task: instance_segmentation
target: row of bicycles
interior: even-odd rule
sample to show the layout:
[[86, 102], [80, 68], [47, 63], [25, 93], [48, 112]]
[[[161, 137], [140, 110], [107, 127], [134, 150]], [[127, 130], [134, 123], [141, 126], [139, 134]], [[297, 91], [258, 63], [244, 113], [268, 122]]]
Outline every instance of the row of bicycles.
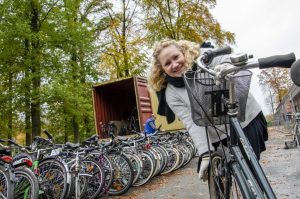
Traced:
[[30, 147], [25, 147], [18, 144], [12, 140], [6, 140], [0, 139], [0, 198], [10, 199], [11, 198], [26, 198], [34, 199], [38, 198], [57, 199], [73, 198], [77, 199], [90, 198], [88, 199], [98, 198], [105, 195], [115, 196], [124, 194], [133, 186], [140, 186], [145, 184], [154, 177], [161, 174], [167, 174], [188, 164], [196, 153], [196, 150], [187, 132], [171, 132], [159, 133], [155, 136], [151, 137], [147, 137], [140, 133], [130, 137], [116, 137], [107, 141], [99, 140], [97, 135], [91, 137], [79, 144], [70, 143], [56, 144], [52, 136], [45, 130], [45, 137], [35, 137]]

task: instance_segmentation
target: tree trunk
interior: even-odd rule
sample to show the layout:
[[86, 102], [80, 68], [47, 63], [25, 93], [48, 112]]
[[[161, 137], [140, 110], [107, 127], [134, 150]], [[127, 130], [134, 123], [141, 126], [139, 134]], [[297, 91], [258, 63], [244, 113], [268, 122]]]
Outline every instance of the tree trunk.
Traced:
[[[31, 80], [29, 71], [26, 67], [24, 70], [25, 87], [24, 91], [25, 111], [25, 142], [26, 146], [28, 146], [30, 145], [32, 141], [31, 132], [31, 114], [30, 109], [31, 111], [31, 107], [30, 98], [31, 100], [30, 91], [31, 93], [30, 86], [31, 82], [28, 80]], [[25, 49], [25, 53], [24, 57], [28, 57], [29, 53], [29, 47], [30, 43], [28, 39], [25, 39], [24, 43]]]
[[9, 90], [8, 95], [9, 93], [8, 111], [7, 115], [8, 119], [8, 139], [11, 139], [12, 137], [12, 133], [13, 117], [13, 111], [12, 104], [13, 106], [12, 97], [12, 92], [13, 94], [12, 87], [13, 82], [12, 84], [13, 79], [12, 74], [11, 72], [9, 75]]
[[125, 71], [125, 77], [128, 77], [130, 75], [129, 68], [129, 60], [126, 47], [126, 11], [125, 2], [126, 4], [125, 0], [123, 0], [123, 15], [122, 28], [122, 32], [121, 47], [124, 60], [125, 68], [124, 73]]
[[[41, 106], [40, 97], [41, 76], [40, 65], [40, 59], [39, 61], [40, 48], [39, 39], [40, 38], [36, 37], [32, 39], [32, 49], [31, 60], [32, 60], [31, 64], [32, 90], [31, 107], [32, 129], [32, 136], [35, 137], [35, 136], [39, 136], [41, 132], [41, 111], [40, 104]], [[31, 29], [34, 35], [36, 36], [39, 31], [39, 15], [38, 6], [35, 1], [31, 1], [31, 8], [32, 8], [31, 12], [32, 16], [31, 21]]]
[[80, 139], [79, 141], [79, 126], [76, 120], [76, 116], [73, 116], [72, 121], [73, 130], [74, 134], [74, 141], [75, 143], [79, 143]]
[[88, 117], [86, 116], [85, 115], [84, 122], [85, 126], [85, 130], [86, 138], [89, 134], [90, 136], [91, 130], [90, 121]]
[[68, 139], [68, 128], [67, 130], [68, 119], [66, 111], [65, 102], [64, 103], [64, 112], [63, 110], [64, 119], [65, 123], [64, 121], [64, 141], [66, 142], [70, 141]]

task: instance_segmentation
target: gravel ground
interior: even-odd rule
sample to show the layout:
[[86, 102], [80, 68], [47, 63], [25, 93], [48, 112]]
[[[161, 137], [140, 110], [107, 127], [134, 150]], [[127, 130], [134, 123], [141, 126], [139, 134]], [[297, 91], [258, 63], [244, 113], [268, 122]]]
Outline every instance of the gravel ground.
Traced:
[[267, 151], [262, 154], [261, 160], [261, 164], [270, 183], [277, 197], [281, 199], [291, 199], [300, 198], [300, 147], [288, 149], [284, 149], [284, 142], [292, 140], [292, 137], [279, 129], [271, 128], [269, 132], [270, 139], [267, 143]]
[[[295, 199], [300, 198], [300, 148], [284, 149], [284, 142], [292, 139], [291, 137], [282, 131], [277, 129], [271, 128], [269, 132], [269, 139], [266, 143], [267, 147], [266, 151], [262, 153], [261, 160], [260, 162], [278, 199]], [[194, 158], [187, 166], [183, 168], [166, 175], [156, 177], [145, 185], [140, 187], [131, 187], [128, 193], [122, 196], [108, 197], [103, 198], [138, 199], [155, 199], [159, 198], [181, 199], [205, 199], [209, 198], [207, 184], [199, 181], [196, 172], [197, 158]]]

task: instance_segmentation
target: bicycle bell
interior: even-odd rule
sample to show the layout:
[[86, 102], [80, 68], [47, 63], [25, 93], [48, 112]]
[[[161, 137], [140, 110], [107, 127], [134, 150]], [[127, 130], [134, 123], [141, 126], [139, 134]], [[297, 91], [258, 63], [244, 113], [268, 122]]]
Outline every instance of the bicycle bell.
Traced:
[[232, 54], [230, 57], [232, 64], [236, 66], [240, 66], [244, 64], [248, 61], [248, 57], [246, 53], [234, 53], [236, 54]]

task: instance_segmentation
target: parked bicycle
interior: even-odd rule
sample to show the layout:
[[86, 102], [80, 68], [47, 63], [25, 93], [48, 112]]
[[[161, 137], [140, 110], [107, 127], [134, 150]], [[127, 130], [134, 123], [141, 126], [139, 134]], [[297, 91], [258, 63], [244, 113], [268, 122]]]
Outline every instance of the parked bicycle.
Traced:
[[[10, 155], [10, 151], [6, 150], [1, 152], [0, 157], [0, 168], [1, 172], [0, 177], [0, 196], [8, 199], [12, 198], [17, 199], [39, 199], [39, 188], [38, 179], [30, 169], [32, 162], [29, 158], [25, 158], [19, 161], [13, 161], [13, 157]], [[1, 140], [0, 138], [0, 147], [4, 149], [9, 148], [1, 143], [6, 142], [11, 145], [18, 146], [13, 140]]]
[[[142, 133], [138, 133], [132, 137], [113, 136], [113, 132], [107, 134], [112, 135], [110, 141], [100, 140], [97, 134], [85, 140], [80, 144], [67, 143], [61, 144], [56, 144], [50, 134], [46, 130], [44, 132], [47, 138], [36, 136], [30, 147], [24, 147], [12, 141], [7, 141], [15, 147], [16, 155], [12, 157], [7, 147], [0, 143], [0, 198], [10, 199], [13, 198], [41, 199], [46, 198], [50, 199], [77, 198], [99, 198], [104, 195], [116, 196], [124, 194], [129, 190], [131, 186], [142, 186], [159, 174], [169, 173], [186, 165], [192, 158], [195, 154], [196, 150], [187, 132], [159, 133], [154, 136], [148, 137]], [[113, 131], [109, 124], [108, 130]]]
[[[240, 125], [239, 119], [243, 110], [249, 89], [251, 73], [248, 69], [255, 68], [260, 68], [281, 67], [290, 68], [296, 59], [293, 53], [285, 55], [280, 55], [264, 58], [257, 61], [248, 61], [250, 57], [245, 54], [241, 54], [231, 55], [231, 66], [224, 70], [217, 72], [207, 67], [205, 63], [209, 63], [215, 57], [219, 55], [231, 53], [230, 48], [225, 48], [206, 52], [197, 61], [197, 67], [185, 73], [184, 78], [192, 107], [192, 113], [194, 121], [197, 125], [204, 126], [213, 126], [218, 132], [225, 133], [229, 142], [227, 143], [228, 147], [220, 146], [217, 151], [213, 152], [209, 153], [210, 159], [210, 163], [208, 175], [208, 182], [210, 198], [247, 198], [251, 199], [256, 198], [276, 198], [275, 194], [262, 169], [251, 146], [248, 141]], [[227, 132], [221, 132], [215, 124], [226, 124], [230, 123], [230, 139]], [[204, 99], [212, 105], [203, 107], [201, 105]], [[244, 95], [244, 100], [237, 100], [237, 95]], [[202, 110], [196, 110], [196, 107]], [[213, 149], [208, 150], [213, 151]]]
[[295, 142], [298, 147], [300, 143], [300, 113], [298, 112], [296, 113], [291, 113], [286, 115], [291, 116], [294, 118], [294, 123], [293, 127], [291, 131], [293, 137], [293, 141]]

